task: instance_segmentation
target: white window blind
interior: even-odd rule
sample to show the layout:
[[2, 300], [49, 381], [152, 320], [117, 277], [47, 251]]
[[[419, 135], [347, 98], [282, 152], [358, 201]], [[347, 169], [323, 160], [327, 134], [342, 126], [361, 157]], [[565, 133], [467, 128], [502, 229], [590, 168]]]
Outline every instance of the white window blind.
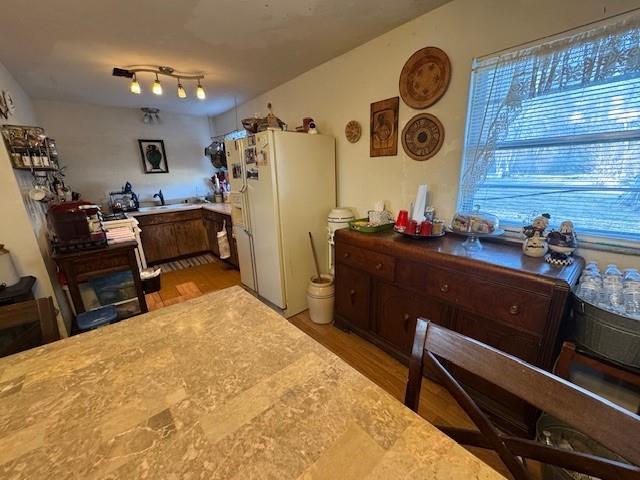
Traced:
[[536, 214], [549, 212], [555, 225], [566, 219], [572, 220], [580, 233], [640, 240], [640, 16], [636, 15], [597, 28], [498, 56], [474, 61], [458, 208], [468, 210], [478, 204], [485, 211], [498, 215], [504, 223], [519, 225]]

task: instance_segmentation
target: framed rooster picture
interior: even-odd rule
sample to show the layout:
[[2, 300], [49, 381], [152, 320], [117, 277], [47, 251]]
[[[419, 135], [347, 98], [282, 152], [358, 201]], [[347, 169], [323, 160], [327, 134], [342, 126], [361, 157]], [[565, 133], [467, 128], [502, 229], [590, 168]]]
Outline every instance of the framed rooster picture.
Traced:
[[398, 123], [399, 97], [392, 98], [372, 103], [370, 115], [370, 157], [385, 156], [392, 156], [397, 155], [398, 137]]

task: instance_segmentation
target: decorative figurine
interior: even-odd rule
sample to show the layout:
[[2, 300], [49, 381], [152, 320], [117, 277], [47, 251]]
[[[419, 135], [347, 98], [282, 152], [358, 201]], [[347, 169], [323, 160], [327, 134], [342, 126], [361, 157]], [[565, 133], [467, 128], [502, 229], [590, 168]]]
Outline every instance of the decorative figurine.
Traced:
[[552, 230], [547, 237], [548, 247], [551, 252], [545, 255], [545, 261], [553, 265], [562, 266], [567, 266], [572, 264], [574, 260], [572, 255], [577, 247], [577, 237], [575, 233], [574, 226], [571, 221], [567, 220], [561, 223], [559, 231]]
[[549, 224], [550, 216], [548, 213], [544, 213], [533, 220], [532, 224], [523, 227], [523, 233], [526, 237], [522, 247], [523, 253], [528, 256], [535, 257], [542, 257], [548, 252], [548, 247], [546, 240], [545, 232]]

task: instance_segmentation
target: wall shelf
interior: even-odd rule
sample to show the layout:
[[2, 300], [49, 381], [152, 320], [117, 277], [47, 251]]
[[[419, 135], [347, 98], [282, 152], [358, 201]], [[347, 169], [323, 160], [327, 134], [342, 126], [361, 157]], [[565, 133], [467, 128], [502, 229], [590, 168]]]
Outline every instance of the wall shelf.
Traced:
[[47, 172], [54, 172], [59, 170], [58, 168], [54, 167], [38, 167], [18, 166], [13, 166], [14, 169], [19, 170], [33, 171], [40, 172], [44, 171]]

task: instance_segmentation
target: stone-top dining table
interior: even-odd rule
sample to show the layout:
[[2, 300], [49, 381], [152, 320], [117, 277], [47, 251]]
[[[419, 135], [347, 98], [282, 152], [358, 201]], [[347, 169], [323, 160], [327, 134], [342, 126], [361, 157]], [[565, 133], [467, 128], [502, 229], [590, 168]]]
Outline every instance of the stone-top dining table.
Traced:
[[490, 479], [503, 477], [240, 287], [233, 287], [41, 347], [0, 359], [0, 478], [50, 479], [263, 479]]

